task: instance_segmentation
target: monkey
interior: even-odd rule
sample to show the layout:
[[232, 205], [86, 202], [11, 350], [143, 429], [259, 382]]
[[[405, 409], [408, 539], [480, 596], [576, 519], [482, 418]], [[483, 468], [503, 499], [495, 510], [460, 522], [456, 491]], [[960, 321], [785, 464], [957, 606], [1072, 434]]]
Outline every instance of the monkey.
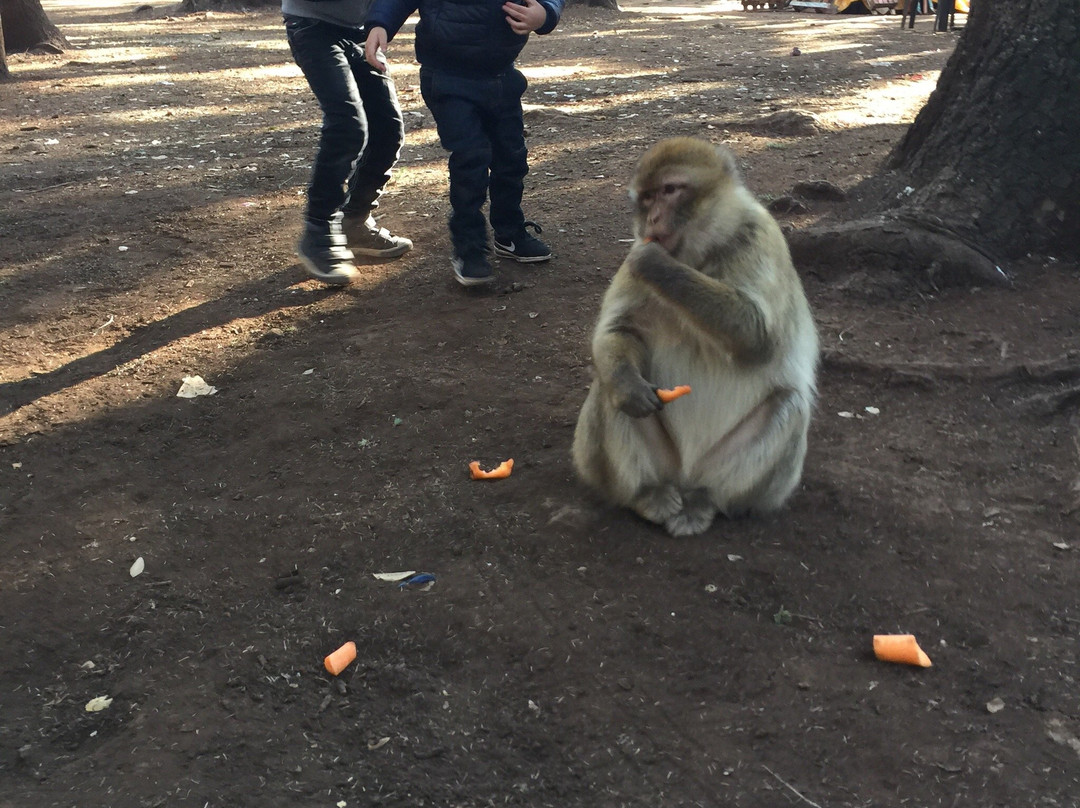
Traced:
[[[730, 150], [700, 139], [684, 137], [659, 141], [641, 157], [631, 180], [634, 243], [603, 296], [591, 343], [594, 376], [575, 428], [571, 457], [579, 478], [609, 501], [628, 508], [677, 537], [704, 533], [719, 514], [730, 517], [774, 511], [783, 505], [800, 481], [807, 449], [807, 433], [816, 396], [818, 336], [810, 307], [780, 226], [744, 185]], [[664, 405], [657, 389], [690, 384], [690, 394]]]

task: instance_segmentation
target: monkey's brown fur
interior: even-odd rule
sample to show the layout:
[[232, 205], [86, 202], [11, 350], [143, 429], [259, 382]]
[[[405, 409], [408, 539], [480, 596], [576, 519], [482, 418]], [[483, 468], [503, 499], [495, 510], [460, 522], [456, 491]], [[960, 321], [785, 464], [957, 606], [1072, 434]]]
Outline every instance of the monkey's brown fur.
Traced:
[[[732, 515], [780, 507], [800, 481], [807, 445], [807, 432], [814, 400], [818, 342], [811, 312], [779, 226], [742, 183], [730, 152], [697, 139], [677, 138], [659, 142], [642, 157], [632, 181], [635, 242], [604, 296], [592, 343], [595, 378], [579, 416], [572, 453], [579, 476], [604, 496], [667, 528], [672, 535], [692, 535], [708, 529], [717, 512]], [[690, 384], [694, 392], [665, 406], [656, 395], [656, 388]]]

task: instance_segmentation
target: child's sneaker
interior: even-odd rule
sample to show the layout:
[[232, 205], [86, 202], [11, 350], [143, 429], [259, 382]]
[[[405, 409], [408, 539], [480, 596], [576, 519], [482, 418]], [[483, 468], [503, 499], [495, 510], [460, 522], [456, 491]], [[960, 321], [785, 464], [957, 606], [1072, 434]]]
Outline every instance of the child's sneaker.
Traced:
[[335, 219], [328, 222], [307, 222], [302, 236], [297, 245], [296, 251], [299, 258], [309, 275], [329, 285], [345, 285], [351, 282], [359, 273], [353, 262], [354, 257], [346, 245], [346, 240], [340, 229], [339, 221]]
[[455, 255], [452, 260], [453, 271], [458, 282], [467, 287], [491, 284], [496, 281], [496, 277], [484, 253], [474, 253], [463, 257]]
[[414, 245], [408, 238], [392, 235], [387, 229], [378, 227], [373, 218], [367, 215], [345, 214], [342, 223], [342, 230], [346, 237], [349, 247], [355, 255], [379, 258], [396, 258], [411, 249]]
[[547, 245], [539, 239], [527, 232], [526, 227], [532, 227], [538, 234], [542, 232], [542, 228], [534, 222], [526, 221], [519, 232], [508, 238], [496, 234], [494, 240], [494, 253], [499, 256], [510, 258], [521, 263], [533, 263], [546, 261], [551, 258], [551, 252]]

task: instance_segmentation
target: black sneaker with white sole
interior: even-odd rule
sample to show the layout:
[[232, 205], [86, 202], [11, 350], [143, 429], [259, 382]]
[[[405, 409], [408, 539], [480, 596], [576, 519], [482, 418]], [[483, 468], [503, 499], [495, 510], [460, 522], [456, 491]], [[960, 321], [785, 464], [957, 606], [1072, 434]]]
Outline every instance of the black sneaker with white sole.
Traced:
[[359, 215], [345, 213], [341, 226], [349, 247], [355, 255], [378, 258], [395, 258], [413, 248], [411, 239], [393, 235], [385, 228], [380, 228], [369, 215]]
[[341, 233], [339, 216], [327, 222], [308, 221], [296, 248], [297, 255], [308, 274], [326, 284], [338, 286], [347, 284], [354, 280], [359, 273], [353, 262], [354, 256], [347, 246], [346, 237]]
[[496, 277], [484, 253], [473, 253], [465, 256], [455, 255], [452, 260], [452, 265], [456, 280], [464, 286], [469, 287], [487, 285], [495, 282]]
[[497, 256], [510, 258], [521, 263], [534, 263], [546, 261], [551, 258], [551, 251], [545, 243], [528, 232], [526, 227], [532, 227], [538, 234], [542, 232], [542, 228], [536, 223], [531, 221], [525, 221], [519, 232], [510, 236], [496, 234], [494, 240], [494, 251]]

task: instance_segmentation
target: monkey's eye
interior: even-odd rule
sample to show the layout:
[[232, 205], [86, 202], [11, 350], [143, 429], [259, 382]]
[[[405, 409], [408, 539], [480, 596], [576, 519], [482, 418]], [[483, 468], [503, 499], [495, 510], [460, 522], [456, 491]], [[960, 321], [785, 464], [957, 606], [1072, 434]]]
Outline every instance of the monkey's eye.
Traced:
[[667, 183], [662, 186], [661, 193], [664, 196], [672, 196], [677, 194], [686, 189], [686, 185], [681, 183]]

